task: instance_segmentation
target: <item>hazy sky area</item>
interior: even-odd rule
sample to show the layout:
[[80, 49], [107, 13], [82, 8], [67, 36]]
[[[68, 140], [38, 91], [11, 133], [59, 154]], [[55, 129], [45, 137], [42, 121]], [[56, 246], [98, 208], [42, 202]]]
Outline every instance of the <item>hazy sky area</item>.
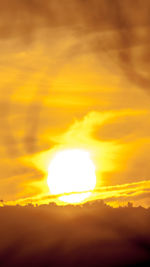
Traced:
[[97, 183], [90, 200], [103, 199], [109, 204], [115, 206], [122, 205], [131, 200], [135, 206], [141, 205], [145, 207], [150, 206], [150, 80], [149, 72], [150, 66], [150, 18], [149, 14], [150, 6], [150, 0], [49, 0], [20, 0], [0, 0], [0, 199], [10, 204], [45, 203], [57, 200], [56, 196], [50, 195], [47, 183], [47, 170], [50, 160], [56, 152], [62, 149], [80, 148], [89, 150], [96, 168]]

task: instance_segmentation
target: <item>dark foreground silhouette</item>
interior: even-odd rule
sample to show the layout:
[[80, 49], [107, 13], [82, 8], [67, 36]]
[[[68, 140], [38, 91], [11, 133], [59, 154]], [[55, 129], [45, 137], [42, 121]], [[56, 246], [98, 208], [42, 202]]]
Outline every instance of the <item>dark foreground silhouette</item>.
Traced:
[[41, 266], [105, 266], [150, 266], [150, 209], [145, 209], [141, 207], [135, 208], [129, 206], [127, 207], [114, 209], [99, 201], [94, 203], [75, 207], [71, 206], [61, 207], [57, 207], [53, 204], [46, 206], [34, 207], [30, 206], [26, 207], [6, 207], [0, 208], [0, 266], [20, 266], [24, 267]]

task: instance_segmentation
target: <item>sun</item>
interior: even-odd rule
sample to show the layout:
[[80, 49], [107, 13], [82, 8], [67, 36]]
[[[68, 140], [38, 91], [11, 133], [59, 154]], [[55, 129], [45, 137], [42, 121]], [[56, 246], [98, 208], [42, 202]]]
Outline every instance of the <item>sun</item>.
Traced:
[[90, 157], [90, 153], [87, 151], [79, 149], [67, 149], [69, 150], [64, 150], [56, 153], [50, 164], [48, 168], [48, 177], [47, 181], [51, 194], [57, 195], [61, 195], [59, 198], [61, 201], [69, 203], [77, 203], [81, 202], [85, 199], [90, 196], [91, 192], [96, 186], [96, 182], [95, 165]]

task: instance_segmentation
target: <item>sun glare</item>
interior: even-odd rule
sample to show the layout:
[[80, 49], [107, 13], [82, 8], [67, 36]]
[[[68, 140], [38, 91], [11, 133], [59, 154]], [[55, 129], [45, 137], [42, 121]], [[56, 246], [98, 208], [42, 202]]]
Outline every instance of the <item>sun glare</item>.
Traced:
[[48, 170], [48, 181], [47, 179], [48, 184], [51, 194], [57, 195], [61, 195], [59, 198], [61, 201], [69, 203], [77, 203], [81, 202], [86, 198], [90, 196], [91, 192], [95, 187], [96, 183], [95, 167], [90, 157], [90, 153], [86, 151], [79, 149], [69, 149], [71, 150], [66, 150], [58, 152], [55, 156], [50, 163]]

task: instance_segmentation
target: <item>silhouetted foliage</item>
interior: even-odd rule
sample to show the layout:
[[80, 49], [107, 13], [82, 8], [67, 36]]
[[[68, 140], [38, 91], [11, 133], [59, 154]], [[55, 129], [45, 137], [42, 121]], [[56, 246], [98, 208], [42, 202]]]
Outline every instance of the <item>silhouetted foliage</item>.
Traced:
[[139, 207], [134, 208], [129, 205], [125, 207], [115, 208], [109, 207], [102, 201], [98, 201], [91, 203], [79, 206], [72, 206], [70, 205], [62, 207], [53, 204], [34, 207], [31, 205], [24, 207], [19, 206], [13, 207], [7, 207], [0, 208], [0, 220], [1, 224], [0, 231], [0, 266], [24, 266], [22, 267], [31, 266], [83, 266], [124, 266], [141, 266], [150, 263], [150, 227], [150, 210]]

